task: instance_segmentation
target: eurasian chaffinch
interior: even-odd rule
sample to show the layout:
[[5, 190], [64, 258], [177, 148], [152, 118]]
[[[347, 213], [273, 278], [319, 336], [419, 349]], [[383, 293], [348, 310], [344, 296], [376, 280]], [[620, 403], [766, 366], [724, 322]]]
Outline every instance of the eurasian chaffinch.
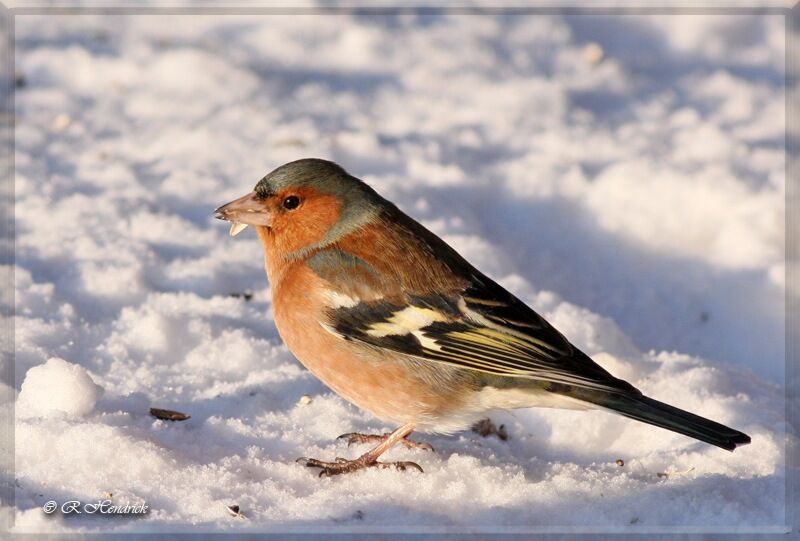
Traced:
[[350, 442], [378, 442], [377, 446], [354, 460], [299, 459], [308, 466], [321, 468], [320, 475], [332, 475], [374, 466], [421, 467], [411, 462], [381, 463], [377, 458], [393, 445], [424, 446], [406, 438], [413, 431], [451, 433], [467, 428], [491, 410], [533, 407], [602, 408], [727, 449], [751, 442], [746, 434], [647, 397], [627, 382], [614, 377], [573, 345], [537, 313], [470, 264], [450, 246], [334, 162], [317, 159], [303, 159], [280, 166], [259, 181], [252, 192], [217, 209], [215, 217], [233, 222], [231, 235], [253, 225], [264, 248], [266, 272], [272, 287], [274, 319], [279, 333], [293, 354], [316, 376], [344, 398], [381, 419], [400, 425], [393, 433], [381, 435], [345, 434]]

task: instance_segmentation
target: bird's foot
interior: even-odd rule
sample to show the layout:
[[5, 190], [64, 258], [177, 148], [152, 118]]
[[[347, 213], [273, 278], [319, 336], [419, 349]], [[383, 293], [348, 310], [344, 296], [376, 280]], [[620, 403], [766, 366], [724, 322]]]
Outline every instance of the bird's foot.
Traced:
[[407, 461], [395, 462], [379, 462], [367, 453], [356, 459], [352, 460], [337, 457], [334, 462], [326, 462], [311, 458], [301, 457], [296, 461], [308, 467], [317, 468], [322, 468], [318, 477], [327, 477], [340, 474], [351, 473], [359, 470], [373, 467], [385, 469], [392, 468], [402, 471], [413, 469], [423, 472], [423, 469], [416, 463]]
[[[382, 443], [388, 439], [391, 435], [391, 433], [386, 433], [381, 435], [373, 434], [349, 433], [338, 436], [337, 440], [342, 439], [346, 440], [349, 446], [355, 443]], [[405, 437], [397, 441], [407, 448], [412, 449], [420, 449], [434, 452], [433, 446], [428, 443], [411, 440]]]

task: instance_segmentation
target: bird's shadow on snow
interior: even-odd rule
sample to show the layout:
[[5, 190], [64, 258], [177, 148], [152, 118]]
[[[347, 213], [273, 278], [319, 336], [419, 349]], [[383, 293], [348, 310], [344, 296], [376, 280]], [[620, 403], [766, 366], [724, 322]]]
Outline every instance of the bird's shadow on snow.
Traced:
[[[781, 381], [784, 373], [784, 341], [782, 311], [774, 308], [783, 302], [783, 294], [756, 271], [717, 268], [698, 260], [660, 252], [605, 231], [576, 202], [560, 198], [522, 199], [492, 187], [481, 185], [454, 189], [431, 187], [427, 195], [430, 210], [427, 215], [416, 215], [422, 219], [457, 218], [471, 227], [475, 235], [486, 239], [498, 248], [515, 273], [524, 278], [537, 290], [554, 292], [566, 301], [613, 319], [639, 348], [682, 352], [713, 360], [725, 359], [751, 368], [762, 377]], [[414, 192], [400, 191], [401, 203], [413, 208]]]

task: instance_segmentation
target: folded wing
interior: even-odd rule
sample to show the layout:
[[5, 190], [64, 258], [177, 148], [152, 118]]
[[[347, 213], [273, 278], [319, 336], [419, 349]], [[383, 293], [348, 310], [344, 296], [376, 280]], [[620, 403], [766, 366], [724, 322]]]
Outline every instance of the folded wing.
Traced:
[[328, 310], [328, 321], [322, 324], [329, 331], [343, 339], [360, 342], [370, 347], [381, 348], [422, 359], [499, 376], [531, 379], [588, 389], [639, 394], [631, 385], [612, 376], [570, 343], [542, 317], [488, 278], [473, 276], [469, 287], [451, 295], [407, 296], [400, 300], [381, 299]]

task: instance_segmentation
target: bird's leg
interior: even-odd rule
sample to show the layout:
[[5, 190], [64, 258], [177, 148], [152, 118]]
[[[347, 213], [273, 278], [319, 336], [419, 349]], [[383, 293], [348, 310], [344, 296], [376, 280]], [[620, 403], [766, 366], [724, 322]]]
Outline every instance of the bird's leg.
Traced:
[[[375, 434], [348, 433], [339, 435], [337, 439], [343, 439], [347, 441], [349, 446], [355, 443], [379, 443], [390, 437], [393, 433]], [[407, 435], [398, 441], [399, 443], [410, 449], [420, 449], [434, 452], [434, 448], [431, 444], [408, 439]]]
[[381, 437], [380, 444], [353, 460], [348, 460], [336, 457], [335, 462], [324, 462], [316, 459], [303, 457], [296, 461], [309, 467], [321, 468], [320, 477], [348, 473], [371, 467], [389, 468], [393, 467], [399, 470], [414, 468], [423, 473], [423, 469], [419, 465], [413, 462], [378, 462], [378, 458], [386, 451], [404, 439], [414, 428], [414, 424], [407, 424], [400, 427], [385, 437]]

